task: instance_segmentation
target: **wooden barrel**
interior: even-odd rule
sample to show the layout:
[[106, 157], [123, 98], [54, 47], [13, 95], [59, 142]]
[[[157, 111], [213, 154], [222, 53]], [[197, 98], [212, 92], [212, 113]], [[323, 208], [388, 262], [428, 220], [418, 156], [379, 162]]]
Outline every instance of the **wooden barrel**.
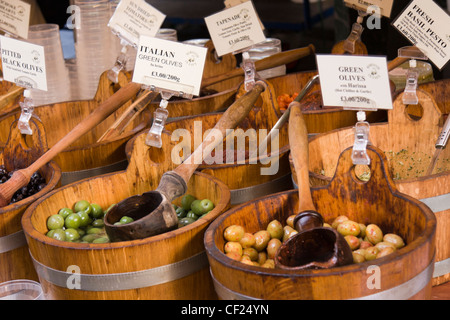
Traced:
[[243, 204], [228, 211], [213, 222], [205, 233], [205, 245], [218, 296], [223, 299], [277, 299], [282, 300], [295, 299], [316, 300], [353, 299], [429, 299], [431, 295], [431, 278], [434, 264], [436, 220], [430, 209], [419, 201], [398, 191], [385, 169], [386, 159], [378, 149], [370, 148], [369, 155], [372, 160], [372, 178], [364, 183], [355, 180], [350, 149], [345, 150], [340, 157], [336, 174], [329, 185], [312, 188], [312, 197], [316, 208], [327, 223], [340, 215], [347, 215], [350, 219], [364, 224], [375, 223], [386, 233], [392, 231], [405, 239], [406, 246], [389, 255], [370, 261], [327, 269], [305, 270], [294, 271], [278, 269], [269, 269], [245, 264], [228, 258], [223, 252], [225, 241], [223, 236], [225, 228], [235, 224], [243, 226], [246, 231], [251, 233], [261, 230], [265, 230], [269, 222], [274, 219], [284, 223], [289, 215], [298, 213], [298, 192], [293, 190], [271, 195]]
[[[83, 199], [97, 203], [104, 208], [131, 196], [156, 189], [163, 173], [174, 168], [174, 164], [163, 159], [170, 159], [170, 150], [166, 148], [159, 149], [145, 146], [145, 133], [132, 138], [134, 145], [128, 167], [125, 171], [110, 173], [73, 183], [52, 192], [33, 203], [25, 213], [22, 220], [23, 227], [46, 299], [125, 299], [129, 300], [144, 299], [216, 299], [203, 242], [204, 231], [209, 224], [229, 207], [230, 192], [223, 183], [214, 178], [202, 173], [195, 173], [188, 183], [188, 193], [200, 198], [210, 198], [216, 207], [206, 216], [185, 227], [152, 237], [139, 240], [100, 244], [62, 242], [49, 238], [45, 235], [47, 218], [63, 207], [72, 205], [78, 200]], [[74, 276], [79, 278], [79, 287], [68, 287]], [[164, 133], [163, 138], [164, 146], [169, 143], [170, 137]], [[73, 275], [72, 270], [78, 270], [77, 274]], [[180, 198], [175, 201], [180, 205]]]
[[[323, 107], [320, 88], [320, 84], [316, 83], [311, 89], [309, 94], [302, 99], [302, 107], [303, 113], [309, 134], [313, 135], [319, 133], [321, 133], [336, 129], [354, 125], [357, 121], [356, 115], [355, 111], [344, 110], [339, 107]], [[268, 80], [273, 86], [275, 90], [275, 96], [276, 98], [284, 94], [292, 95], [301, 91], [312, 77], [317, 75], [317, 71], [308, 71], [289, 74]], [[367, 112], [367, 121], [371, 123], [385, 121], [387, 117], [386, 111], [381, 110], [374, 112]]]
[[8, 113], [16, 111], [20, 108], [19, 101], [23, 99], [23, 93], [24, 88], [18, 87], [13, 83], [3, 80], [0, 84], [0, 115], [4, 115]]
[[[131, 125], [127, 127], [124, 134], [112, 140], [97, 143], [98, 139], [132, 102], [130, 101], [125, 104], [113, 114], [58, 155], [53, 159], [60, 167], [62, 171], [61, 185], [103, 173], [116, 171], [125, 169], [127, 164], [124, 150], [126, 142], [139, 131], [139, 124], [143, 123], [147, 125], [151, 116], [149, 113], [142, 113]], [[98, 91], [93, 100], [72, 101], [34, 107], [34, 113], [42, 122], [46, 130], [48, 144], [50, 148], [69, 132], [103, 102], [122, 86], [126, 85], [129, 81], [125, 73], [120, 73], [118, 85], [108, 80], [106, 72], [100, 78]], [[20, 111], [6, 115], [0, 119], [0, 141], [7, 141], [3, 139], [8, 133], [10, 124], [20, 117]]]
[[[55, 162], [50, 162], [38, 171], [45, 180], [47, 185], [43, 189], [31, 196], [19, 201], [0, 208], [0, 283], [11, 280], [20, 279], [26, 279], [37, 280], [37, 274], [35, 272], [21, 224], [22, 215], [27, 207], [32, 203], [50, 191], [59, 186], [61, 175], [61, 170]], [[5, 167], [8, 172], [28, 167], [47, 149], [45, 132], [41, 123], [33, 118], [30, 121], [30, 125], [36, 133], [31, 139], [25, 140], [27, 138], [21, 135], [16, 122], [12, 123], [9, 137], [5, 147], [0, 155], [0, 161]]]
[[[389, 170], [399, 191], [421, 200], [431, 208], [437, 217], [436, 256], [436, 262], [432, 285], [437, 285], [450, 280], [450, 244], [448, 236], [450, 228], [450, 149], [448, 145], [441, 153], [435, 169], [431, 175], [427, 176], [425, 174], [435, 150], [435, 144], [442, 129], [444, 117], [441, 107], [429, 93], [419, 90], [418, 95], [423, 115], [419, 120], [411, 118], [407, 113], [408, 106], [403, 105], [402, 94], [395, 99], [393, 110], [389, 110], [389, 121], [385, 123], [374, 124], [370, 126], [370, 140], [372, 144], [385, 152], [389, 162]], [[328, 184], [333, 177], [340, 152], [354, 144], [354, 133], [353, 128], [343, 128], [316, 136], [310, 140], [309, 148], [310, 152], [310, 180], [312, 185], [321, 185]], [[294, 170], [292, 164], [290, 169]]]
[[[257, 157], [249, 158], [254, 150], [261, 142], [278, 120], [281, 115], [274, 97], [273, 87], [266, 81], [268, 88], [260, 95], [261, 105], [255, 106], [244, 121], [240, 123], [236, 130], [226, 138], [219, 152], [227, 152], [227, 147], [231, 146], [231, 153], [236, 152], [238, 162], [232, 153], [232, 162], [221, 157], [210, 164], [205, 163], [197, 169], [217, 178], [227, 185], [231, 193], [231, 204], [236, 205], [261, 196], [292, 188], [288, 158], [289, 152], [287, 129], [287, 123], [280, 130], [278, 136], [278, 150], [271, 151], [271, 141], [266, 142], [267, 152], [257, 153]], [[221, 116], [221, 113], [214, 113], [182, 118], [166, 124], [165, 129], [172, 134], [178, 129], [184, 130], [190, 137], [191, 153], [200, 142], [207, 130], [212, 129]], [[180, 138], [177, 134], [173, 136], [172, 149], [178, 145]], [[239, 153], [239, 143], [245, 143], [245, 156], [248, 158], [244, 160], [244, 152]], [[248, 141], [256, 139], [254, 146]], [[262, 134], [259, 129], [265, 130]], [[254, 132], [256, 136], [250, 136]], [[247, 133], [250, 138], [246, 138]]]

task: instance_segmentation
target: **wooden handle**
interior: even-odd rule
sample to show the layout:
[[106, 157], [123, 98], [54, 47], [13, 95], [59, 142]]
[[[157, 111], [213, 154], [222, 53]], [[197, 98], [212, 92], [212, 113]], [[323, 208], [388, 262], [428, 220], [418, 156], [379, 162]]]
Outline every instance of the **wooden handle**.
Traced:
[[[263, 59], [255, 61], [255, 67], [256, 71], [264, 70], [280, 66], [281, 65], [287, 64], [297, 60], [314, 53], [316, 48], [312, 45], [309, 46], [302, 48], [295, 49], [278, 53]], [[241, 68], [237, 68], [233, 70], [216, 76], [207, 78], [202, 81], [202, 88], [206, 87], [219, 82], [235, 77], [244, 75], [244, 70]]]
[[309, 181], [309, 153], [308, 134], [305, 120], [304, 119], [299, 102], [293, 101], [289, 107], [290, 111], [289, 124], [289, 144], [296, 173], [299, 195], [299, 212], [311, 210], [316, 210], [312, 200]]
[[393, 70], [405, 62], [409, 60], [409, 58], [398, 57], [393, 60], [389, 62], [388, 63], [388, 71], [392, 71]]
[[0, 207], [2, 207], [9, 204], [9, 201], [15, 192], [29, 182], [31, 175], [69, 146], [79, 138], [105, 119], [125, 103], [136, 95], [142, 86], [136, 83], [131, 82], [124, 87], [123, 87], [94, 110], [86, 119], [81, 122], [44, 154], [28, 167], [20, 170], [15, 171], [12, 177], [6, 182], [0, 185]]
[[214, 131], [220, 131], [224, 139], [227, 133], [227, 129], [234, 129], [240, 122], [244, 120], [247, 115], [253, 107], [260, 94], [266, 89], [266, 84], [261, 81], [257, 81], [253, 89], [245, 94], [233, 103], [224, 113], [216, 124], [211, 132], [205, 139], [183, 163], [173, 171], [179, 175], [188, 183], [189, 179], [200, 164], [202, 163], [204, 154], [210, 154], [212, 150], [224, 140], [215, 139]]

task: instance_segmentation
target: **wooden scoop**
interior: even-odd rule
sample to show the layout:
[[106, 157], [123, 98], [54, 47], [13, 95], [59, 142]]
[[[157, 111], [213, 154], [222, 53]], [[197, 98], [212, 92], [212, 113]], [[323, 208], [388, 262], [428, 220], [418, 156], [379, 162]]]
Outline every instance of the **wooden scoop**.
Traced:
[[297, 176], [299, 196], [299, 213], [294, 220], [294, 225], [298, 233], [284, 242], [274, 257], [276, 267], [283, 269], [293, 270], [330, 268], [330, 267], [346, 265], [353, 262], [352, 251], [343, 236], [338, 233], [335, 229], [323, 227], [323, 218], [315, 209], [310, 190], [309, 179], [309, 170], [308, 166], [309, 160], [307, 129], [301, 110], [299, 102], [294, 101], [290, 104], [289, 133], [289, 140], [293, 160]]
[[104, 120], [116, 110], [137, 94], [142, 85], [131, 82], [122, 88], [100, 105], [84, 120], [75, 127], [65, 136], [60, 140], [51, 148], [28, 167], [26, 168], [15, 171], [11, 178], [3, 184], [0, 184], [0, 207], [4, 207], [10, 203], [10, 199], [17, 190], [27, 185], [31, 177], [31, 175], [69, 146], [79, 138]]
[[[282, 52], [273, 55], [263, 59], [255, 61], [255, 67], [256, 71], [264, 70], [276, 67], [293, 62], [311, 54], [315, 53], [315, 48], [311, 43], [309, 46], [302, 48], [295, 49]], [[237, 69], [215, 76], [209, 77], [203, 80], [201, 87], [204, 88], [221, 81], [244, 75], [244, 70], [241, 68], [235, 68]]]
[[[130, 197], [120, 202], [109, 210], [105, 216], [104, 220], [106, 232], [111, 242], [142, 239], [175, 229], [178, 224], [178, 219], [171, 202], [187, 192], [187, 185], [190, 178], [197, 168], [202, 163], [204, 154], [209, 154], [222, 140], [216, 139], [214, 132], [220, 131], [223, 138], [234, 128], [244, 119], [253, 107], [259, 96], [266, 88], [266, 84], [258, 80], [252, 90], [248, 92], [231, 105], [216, 124], [212, 131], [195, 151], [179, 166], [175, 170], [164, 173], [156, 190]], [[136, 220], [130, 223], [121, 225], [113, 225], [124, 216], [128, 216]]]

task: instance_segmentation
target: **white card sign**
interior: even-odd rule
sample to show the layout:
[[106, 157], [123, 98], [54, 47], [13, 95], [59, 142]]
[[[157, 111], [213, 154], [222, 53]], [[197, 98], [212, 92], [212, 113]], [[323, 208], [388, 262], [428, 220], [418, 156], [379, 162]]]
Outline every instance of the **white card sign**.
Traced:
[[47, 91], [47, 84], [44, 47], [19, 40], [3, 36], [0, 36], [1, 46], [1, 51], [3, 74], [4, 80], [12, 82], [21, 87], [37, 89]]
[[190, 95], [199, 95], [207, 51], [207, 48], [156, 38], [141, 36], [137, 51], [136, 62], [133, 75], [133, 82], [173, 91], [186, 93]]
[[413, 0], [395, 20], [392, 24], [397, 29], [414, 45], [419, 49], [441, 70], [448, 62], [450, 58], [450, 16], [441, 8], [431, 0]]
[[143, 0], [121, 0], [109, 22], [108, 26], [116, 33], [120, 34], [125, 39], [130, 42], [133, 46], [137, 46], [140, 35], [154, 37], [162, 24], [166, 16], [155, 8]]
[[265, 36], [260, 24], [258, 16], [251, 1], [248, 1], [224, 10], [205, 18], [205, 22], [218, 55], [222, 56], [229, 53], [236, 52], [243, 49], [266, 40]]
[[19, 0], [0, 0], [0, 28], [7, 32], [22, 38], [27, 39], [28, 35], [29, 24], [31, 9], [31, 5], [23, 1]]
[[317, 55], [317, 62], [320, 79], [323, 102], [325, 106], [340, 106], [346, 109], [368, 110], [387, 109], [393, 109], [387, 66], [387, 61], [385, 57], [358, 56], [342, 55]]

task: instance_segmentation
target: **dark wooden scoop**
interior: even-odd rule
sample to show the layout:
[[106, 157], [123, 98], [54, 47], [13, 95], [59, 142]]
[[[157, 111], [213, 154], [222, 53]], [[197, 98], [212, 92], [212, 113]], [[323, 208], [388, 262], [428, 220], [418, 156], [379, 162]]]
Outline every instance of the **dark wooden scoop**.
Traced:
[[[178, 224], [178, 219], [171, 202], [176, 198], [182, 196], [187, 190], [187, 185], [190, 178], [195, 171], [202, 162], [204, 154], [209, 154], [223, 140], [215, 139], [214, 133], [212, 132], [202, 143], [182, 164], [172, 171], [166, 172], [162, 177], [156, 190], [127, 198], [117, 204], [107, 212], [104, 219], [106, 232], [111, 241], [125, 241], [129, 240], [142, 239], [169, 231], [175, 229]], [[220, 131], [224, 138], [227, 133], [227, 129], [233, 129], [244, 119], [253, 107], [259, 96], [266, 89], [266, 85], [263, 81], [258, 81], [252, 90], [248, 92], [231, 105], [216, 124], [213, 131]], [[129, 216], [135, 220], [130, 223], [122, 225], [113, 225], [124, 216]]]
[[284, 242], [276, 254], [274, 259], [276, 267], [283, 269], [294, 270], [310, 269], [314, 268], [318, 269], [346, 265], [352, 263], [353, 259], [351, 250], [343, 236], [338, 233], [335, 229], [323, 227], [323, 218], [315, 209], [310, 190], [309, 179], [309, 170], [308, 133], [299, 102], [295, 101], [290, 104], [289, 133], [289, 140], [293, 161], [296, 171], [298, 184], [299, 198], [299, 212], [294, 220], [294, 225], [298, 233]]

